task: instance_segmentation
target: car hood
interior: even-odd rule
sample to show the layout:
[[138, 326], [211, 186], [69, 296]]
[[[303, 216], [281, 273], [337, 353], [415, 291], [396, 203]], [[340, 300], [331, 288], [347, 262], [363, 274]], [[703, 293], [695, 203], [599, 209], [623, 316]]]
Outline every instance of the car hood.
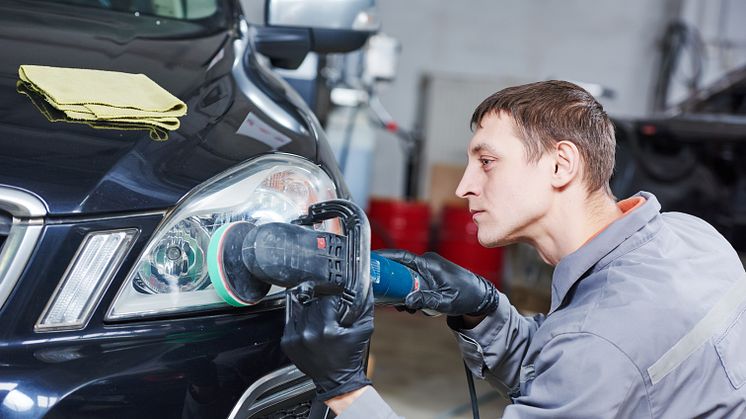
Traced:
[[[185, 22], [86, 8], [42, 3], [9, 1], [0, 5], [0, 126], [0, 184], [32, 192], [45, 202], [51, 215], [116, 213], [169, 208], [198, 184], [242, 161], [270, 152], [281, 151], [315, 159], [317, 142], [313, 136], [292, 136], [281, 146], [259, 138], [241, 127], [248, 121], [272, 128], [274, 122], [247, 98], [235, 81], [235, 36], [230, 28], [206, 28]], [[153, 141], [147, 131], [96, 129], [84, 124], [48, 121], [28, 98], [17, 91], [18, 67], [23, 64], [100, 69], [144, 74], [189, 105], [188, 114], [180, 119], [181, 127], [165, 141]]]

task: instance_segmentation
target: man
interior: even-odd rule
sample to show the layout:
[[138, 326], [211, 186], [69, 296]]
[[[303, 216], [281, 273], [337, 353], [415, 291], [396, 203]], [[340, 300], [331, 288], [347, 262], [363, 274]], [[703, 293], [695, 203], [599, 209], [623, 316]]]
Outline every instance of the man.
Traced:
[[[471, 119], [474, 135], [468, 147], [468, 164], [456, 193], [467, 200], [478, 229], [479, 243], [489, 247], [524, 242], [532, 245], [546, 262], [554, 266], [551, 307], [548, 316], [523, 317], [485, 280], [433, 254], [418, 256], [402, 251], [381, 252], [419, 271], [425, 280], [424, 290], [409, 294], [405, 303], [411, 309], [429, 308], [448, 314], [447, 323], [454, 331], [467, 364], [476, 376], [488, 379], [514, 401], [504, 412], [504, 418], [637, 418], [746, 417], [746, 274], [734, 249], [708, 223], [683, 213], [662, 213], [654, 195], [643, 192], [617, 203], [607, 186], [613, 170], [615, 143], [613, 127], [601, 105], [583, 89], [569, 82], [549, 81], [508, 88], [493, 94], [477, 107]], [[323, 344], [289, 330], [284, 337], [287, 355], [304, 371], [322, 366], [340, 391], [327, 393], [326, 402], [342, 417], [396, 417], [362, 375], [361, 355], [369, 334], [366, 328], [351, 345], [349, 335], [328, 327]], [[333, 347], [355, 348], [356, 356], [321, 365], [315, 355]], [[300, 316], [303, 327], [320, 322], [311, 316]], [[296, 312], [312, 313], [319, 308], [297, 306]], [[369, 313], [358, 322], [372, 330]]]

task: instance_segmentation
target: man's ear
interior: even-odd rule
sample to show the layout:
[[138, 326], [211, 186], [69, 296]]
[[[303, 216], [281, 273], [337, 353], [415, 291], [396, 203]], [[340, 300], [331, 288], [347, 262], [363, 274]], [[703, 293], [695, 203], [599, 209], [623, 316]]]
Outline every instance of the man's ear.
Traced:
[[576, 145], [570, 141], [563, 140], [556, 143], [554, 165], [554, 172], [552, 176], [552, 186], [559, 188], [563, 188], [572, 182], [580, 173], [580, 168], [581, 158], [580, 153]]

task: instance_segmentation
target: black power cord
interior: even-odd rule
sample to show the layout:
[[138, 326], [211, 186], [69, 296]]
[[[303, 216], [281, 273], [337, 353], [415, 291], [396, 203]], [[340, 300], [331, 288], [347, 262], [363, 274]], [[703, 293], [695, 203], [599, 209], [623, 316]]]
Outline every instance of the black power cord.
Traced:
[[478, 402], [474, 382], [473, 376], [465, 361], [464, 363], [466, 376], [470, 397], [472, 410], [472, 414], [474, 419], [479, 419], [479, 415]]

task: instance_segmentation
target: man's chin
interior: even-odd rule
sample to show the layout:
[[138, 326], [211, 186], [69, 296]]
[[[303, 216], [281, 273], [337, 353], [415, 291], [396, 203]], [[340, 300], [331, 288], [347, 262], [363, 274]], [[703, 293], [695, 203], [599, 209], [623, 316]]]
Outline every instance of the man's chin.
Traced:
[[516, 242], [506, 237], [490, 237], [484, 238], [478, 235], [477, 238], [481, 246], [488, 248], [492, 248], [501, 247], [515, 243]]

